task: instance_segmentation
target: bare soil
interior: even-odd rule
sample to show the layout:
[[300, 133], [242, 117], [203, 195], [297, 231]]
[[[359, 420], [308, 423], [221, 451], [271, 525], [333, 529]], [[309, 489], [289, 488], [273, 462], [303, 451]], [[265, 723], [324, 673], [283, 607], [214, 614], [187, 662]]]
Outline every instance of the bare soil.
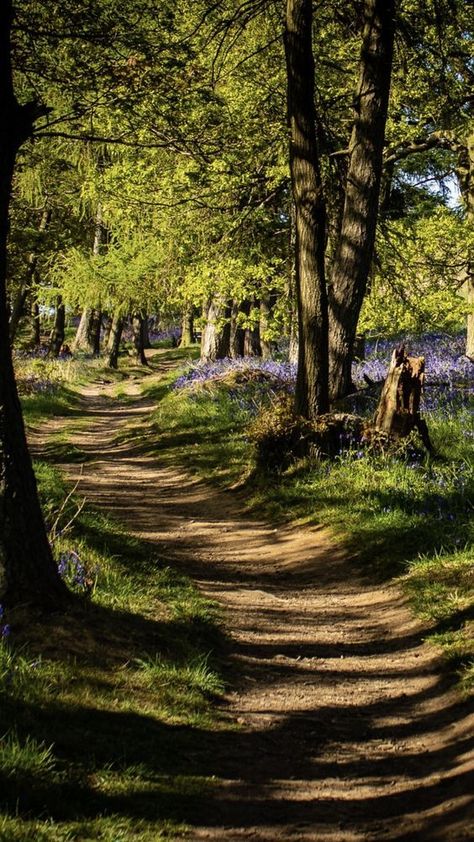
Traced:
[[268, 842], [279, 840], [350, 842], [370, 840], [474, 840], [474, 717], [471, 705], [451, 687], [436, 650], [423, 642], [426, 632], [416, 620], [396, 587], [366, 582], [327, 530], [286, 524], [278, 526], [249, 518], [239, 494], [221, 491], [161, 462], [160, 455], [149, 457], [127, 444], [119, 445], [113, 440], [124, 425], [146, 419], [152, 406], [138, 397], [137, 384], [130, 383], [128, 391], [138, 399], [126, 405], [106, 399], [111, 387], [98, 384], [83, 390], [83, 410], [91, 422], [71, 439], [90, 457], [84, 467], [65, 466], [70, 479], [81, 477], [78, 493], [122, 520], [130, 531], [155, 545], [159, 557], [171, 560], [192, 576], [202, 591], [222, 606], [230, 642], [227, 654], [229, 689], [222, 703], [222, 714], [229, 725], [199, 741], [191, 764], [216, 781], [185, 819], [192, 828], [186, 838], [219, 842], [250, 839]]

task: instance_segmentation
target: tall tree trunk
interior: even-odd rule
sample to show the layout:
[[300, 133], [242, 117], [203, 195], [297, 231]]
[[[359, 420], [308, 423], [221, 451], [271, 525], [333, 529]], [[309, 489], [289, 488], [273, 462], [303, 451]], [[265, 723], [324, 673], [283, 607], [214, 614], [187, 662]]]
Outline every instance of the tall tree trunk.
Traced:
[[[100, 354], [100, 342], [101, 312], [100, 307], [96, 308], [86, 306], [83, 310], [77, 332], [72, 347], [73, 352], [81, 351], [97, 356]], [[102, 206], [100, 201], [97, 206], [94, 231], [94, 237], [92, 249], [93, 256], [97, 256], [101, 254], [106, 240], [106, 230], [103, 223]]]
[[142, 343], [144, 349], [151, 349], [151, 344], [149, 334], [149, 318], [147, 313], [143, 313], [142, 324]]
[[91, 314], [88, 326], [88, 344], [92, 354], [95, 356], [100, 356], [100, 338], [102, 323], [102, 314], [100, 309], [94, 308], [91, 312]]
[[38, 348], [41, 343], [41, 326], [40, 311], [37, 299], [35, 297], [31, 305], [32, 334], [32, 338], [33, 346]]
[[316, 117], [314, 105], [314, 65], [312, 49], [312, 0], [287, 0], [285, 47], [288, 86], [287, 90], [288, 116], [290, 131], [290, 166], [293, 198], [295, 207], [295, 280], [298, 308], [298, 328], [299, 338], [298, 369], [295, 398], [295, 409], [298, 414], [310, 419], [328, 410], [328, 317], [324, 262], [326, 215], [322, 187], [316, 132]]
[[[262, 356], [261, 340], [260, 335], [260, 323], [252, 324], [254, 314], [252, 314], [252, 319], [249, 326], [247, 326], [244, 332], [244, 356]], [[260, 310], [260, 302], [254, 300], [252, 304], [249, 305], [249, 316], [252, 312], [252, 310]]]
[[194, 340], [194, 308], [191, 302], [187, 302], [183, 308], [181, 330], [181, 337], [179, 346], [185, 348], [193, 344]]
[[351, 391], [351, 366], [357, 325], [373, 257], [383, 159], [383, 149], [390, 88], [393, 49], [395, 0], [365, 0], [365, 21], [353, 128], [349, 148], [349, 159], [344, 208], [340, 232], [333, 260], [329, 293], [330, 317], [330, 393], [333, 400]]
[[20, 106], [15, 98], [12, 81], [10, 36], [12, 19], [12, 0], [4, 0], [0, 5], [0, 599], [8, 604], [31, 602], [47, 607], [59, 606], [66, 600], [68, 593], [59, 575], [52, 556], [38, 497], [36, 482], [26, 441], [23, 419], [14, 376], [11, 351], [6, 290], [7, 268], [7, 244], [9, 228], [9, 210], [14, 167], [17, 153], [21, 145], [31, 135], [34, 119], [44, 113], [35, 103]]
[[244, 346], [245, 332], [240, 323], [239, 318], [239, 314], [245, 311], [244, 308], [248, 306], [247, 301], [240, 305], [238, 299], [233, 299], [231, 306], [230, 328], [229, 351], [229, 356], [234, 359], [244, 356]]
[[115, 369], [118, 367], [118, 359], [123, 328], [124, 326], [124, 320], [122, 316], [117, 313], [113, 316], [110, 332], [107, 348], [107, 363], [108, 367]]
[[[10, 319], [10, 336], [12, 345], [15, 339], [21, 317], [24, 313], [25, 307], [35, 275], [38, 261], [39, 251], [39, 241], [37, 246], [29, 255], [25, 278], [18, 291], [12, 309]], [[51, 218], [51, 212], [49, 208], [45, 207], [43, 211], [38, 231], [41, 236], [46, 230]]]
[[[214, 296], [204, 307], [206, 315], [206, 323], [202, 332], [201, 345], [201, 361], [212, 361], [230, 356], [230, 323], [231, 307], [227, 307], [225, 302], [220, 296]], [[224, 322], [227, 317], [228, 321]]]
[[[474, 361], [474, 247], [471, 246], [470, 251], [467, 257], [466, 274], [466, 296], [469, 309], [467, 319], [466, 356]], [[465, 197], [467, 217], [471, 230], [474, 230], [474, 133], [468, 137], [467, 144], [468, 170]]]
[[143, 331], [143, 324], [144, 318], [142, 313], [135, 313], [132, 317], [132, 332], [134, 351], [136, 362], [142, 365], [148, 365], [144, 351], [144, 344], [143, 340], [144, 336]]
[[112, 325], [112, 319], [109, 314], [105, 313], [103, 316], [104, 327], [103, 342], [103, 347], [106, 348], [108, 347], [109, 338]]
[[50, 339], [50, 353], [55, 357], [59, 356], [61, 348], [64, 342], [65, 334], [65, 307], [61, 296], [58, 295], [56, 308], [54, 325]]
[[72, 346], [73, 352], [82, 351], [89, 351], [89, 326], [92, 312], [92, 308], [86, 307], [82, 311], [80, 320]]
[[269, 337], [271, 315], [275, 301], [275, 296], [270, 293], [263, 293], [260, 302], [260, 331], [259, 329], [261, 353], [262, 358], [266, 360], [271, 359], [272, 355], [272, 343]]

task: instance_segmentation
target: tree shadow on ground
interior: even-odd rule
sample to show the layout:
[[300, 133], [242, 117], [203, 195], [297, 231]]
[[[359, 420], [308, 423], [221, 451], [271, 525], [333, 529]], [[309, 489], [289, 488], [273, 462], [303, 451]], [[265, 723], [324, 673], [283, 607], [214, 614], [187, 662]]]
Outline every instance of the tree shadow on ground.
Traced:
[[[473, 706], [450, 694], [447, 678], [440, 678], [418, 692], [390, 697], [384, 702], [323, 704], [299, 713], [272, 709], [270, 727], [263, 711], [262, 726], [236, 729], [221, 706], [221, 719], [212, 726], [173, 725], [160, 720], [154, 713], [99, 708], [80, 696], [76, 701], [53, 699], [47, 706], [34, 700], [6, 699], [0, 713], [0, 727], [13, 726], [21, 742], [29, 735], [48, 746], [53, 744], [58, 772], [50, 775], [0, 774], [0, 805], [8, 813], [25, 817], [50, 817], [56, 821], [88, 819], [114, 814], [134, 819], [184, 821], [193, 827], [238, 827], [268, 832], [269, 840], [298, 827], [303, 832], [342, 834], [345, 828], [367, 831], [391, 839], [448, 839], [455, 824], [467, 829], [473, 802], [474, 770], [468, 761], [474, 749], [474, 733], [461, 727]], [[138, 652], [163, 650], [166, 641], [195, 633], [195, 629], [92, 606], [86, 612], [73, 614], [66, 620], [69, 647], [58, 637], [58, 618], [52, 618], [42, 630], [47, 656], [112, 669]], [[274, 652], [259, 643], [237, 647], [228, 678], [236, 689], [248, 680], [249, 662], [257, 663], [253, 675], [264, 686], [285, 677], [288, 666], [264, 663]], [[420, 642], [418, 635], [407, 634], [385, 641], [375, 641], [360, 652], [356, 644], [347, 643], [345, 655], [402, 655]], [[303, 688], [308, 680], [326, 682], [351, 678], [350, 668], [316, 675], [301, 667], [293, 680]], [[299, 645], [297, 658], [325, 657], [340, 666], [340, 643], [316, 651], [313, 644]], [[307, 801], [292, 791], [293, 781], [306, 780], [314, 795]], [[410, 750], [409, 742], [415, 735], [427, 740], [422, 750]], [[409, 668], [397, 667], [401, 685], [413, 677]], [[114, 773], [121, 779], [104, 788], [96, 782]], [[435, 751], [430, 746], [430, 734], [446, 735]], [[292, 645], [278, 647], [284, 657], [297, 655]], [[406, 833], [416, 815], [418, 837]], [[138, 784], [132, 773], [135, 767], [141, 768]]]

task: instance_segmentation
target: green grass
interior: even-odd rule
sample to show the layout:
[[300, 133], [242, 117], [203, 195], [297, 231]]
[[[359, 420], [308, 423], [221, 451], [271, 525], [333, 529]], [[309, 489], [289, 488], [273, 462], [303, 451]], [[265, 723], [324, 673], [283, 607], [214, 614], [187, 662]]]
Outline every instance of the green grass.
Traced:
[[354, 563], [371, 578], [384, 579], [399, 578], [410, 597], [415, 610], [433, 625], [432, 640], [441, 645], [454, 668], [459, 669], [465, 690], [474, 687], [474, 638], [472, 621], [474, 617], [474, 456], [472, 440], [463, 433], [473, 423], [467, 410], [452, 419], [430, 418], [430, 432], [437, 456], [420, 465], [391, 455], [361, 457], [355, 450], [332, 462], [304, 460], [296, 463], [280, 475], [253, 472], [254, 454], [247, 437], [249, 416], [223, 387], [209, 390], [167, 391], [153, 417], [152, 447], [160, 452], [160, 459], [178, 462], [207, 480], [228, 486], [247, 478], [248, 505], [251, 511], [279, 520], [295, 520], [329, 526], [354, 558]]
[[[217, 608], [202, 596], [185, 576], [163, 563], [147, 545], [127, 534], [121, 525], [88, 507], [79, 512], [71, 527], [55, 538], [53, 548], [57, 559], [74, 551], [93, 582], [92, 593], [78, 598], [65, 615], [33, 615], [20, 607], [3, 618], [11, 624], [11, 634], [0, 643], [0, 840], [150, 840], [170, 839], [183, 829], [183, 820], [196, 814], [203, 794], [218, 784], [212, 780], [212, 760], [207, 747], [215, 731], [225, 727], [216, 713], [215, 700], [223, 691], [219, 653], [223, 642]], [[79, 506], [73, 498], [62, 508], [66, 490], [57, 469], [49, 463], [37, 463], [36, 471], [47, 522], [61, 531]]]

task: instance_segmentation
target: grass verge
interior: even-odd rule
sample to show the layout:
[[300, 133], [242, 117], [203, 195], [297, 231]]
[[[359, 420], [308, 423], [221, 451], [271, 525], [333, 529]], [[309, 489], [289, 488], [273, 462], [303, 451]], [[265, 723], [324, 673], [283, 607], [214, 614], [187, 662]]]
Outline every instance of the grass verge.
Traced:
[[474, 454], [469, 410], [462, 410], [455, 417], [432, 416], [429, 425], [437, 456], [422, 463], [409, 458], [401, 459], [387, 454], [373, 458], [351, 449], [333, 462], [298, 462], [281, 474], [254, 474], [253, 451], [247, 435], [250, 418], [247, 401], [237, 399], [223, 385], [202, 389], [166, 391], [153, 417], [153, 448], [160, 451], [160, 459], [181, 464], [207, 480], [228, 486], [250, 477], [247, 486], [249, 508], [272, 518], [322, 524], [330, 527], [367, 574], [381, 579], [398, 578], [410, 596], [415, 610], [433, 625], [432, 640], [441, 645], [452, 666], [460, 672], [464, 689], [474, 690], [474, 570], [473, 559], [474, 533]]
[[222, 640], [215, 606], [201, 596], [188, 579], [161, 562], [145, 544], [128, 535], [118, 523], [91, 509], [82, 509], [69, 529], [63, 530], [78, 506], [72, 499], [61, 509], [66, 492], [59, 474], [51, 464], [40, 463], [35, 467], [48, 526], [55, 524], [54, 551], [61, 571], [78, 598], [66, 615], [31, 616], [18, 609], [1, 620], [11, 631], [0, 641], [0, 840], [127, 840], [152, 841], [171, 838], [183, 829], [183, 822], [199, 810], [202, 794], [213, 786], [212, 761], [206, 748], [214, 732], [223, 726], [216, 715], [214, 701], [224, 690], [217, 653]]

